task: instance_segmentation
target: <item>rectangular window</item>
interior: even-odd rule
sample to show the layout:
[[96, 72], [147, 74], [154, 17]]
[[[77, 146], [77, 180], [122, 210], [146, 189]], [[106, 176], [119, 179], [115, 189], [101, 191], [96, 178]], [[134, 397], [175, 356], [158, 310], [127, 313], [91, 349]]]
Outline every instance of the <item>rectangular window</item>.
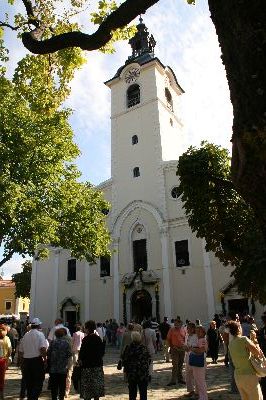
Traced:
[[68, 260], [68, 267], [67, 276], [67, 280], [70, 281], [76, 280], [76, 259], [72, 259]]
[[182, 240], [180, 241], [176, 241], [175, 244], [176, 263], [176, 266], [179, 267], [189, 266], [190, 265], [189, 256], [188, 244], [188, 240]]
[[103, 277], [110, 276], [110, 257], [108, 256], [101, 256], [100, 259], [100, 277]]
[[141, 267], [143, 270], [147, 270], [147, 254], [146, 243], [146, 239], [143, 239], [139, 240], [134, 240], [133, 243], [133, 253], [134, 271], [137, 272]]
[[5, 307], [6, 311], [10, 311], [12, 307], [12, 302], [10, 301], [6, 301], [5, 303]]

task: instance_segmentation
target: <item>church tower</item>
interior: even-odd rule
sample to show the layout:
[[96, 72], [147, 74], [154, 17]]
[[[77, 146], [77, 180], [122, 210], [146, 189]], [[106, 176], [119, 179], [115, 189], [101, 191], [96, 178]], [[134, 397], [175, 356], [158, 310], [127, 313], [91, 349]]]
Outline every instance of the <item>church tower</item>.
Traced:
[[164, 212], [164, 201], [160, 188], [163, 187], [162, 165], [164, 161], [177, 160], [183, 149], [182, 124], [180, 118], [179, 96], [184, 92], [178, 83], [174, 73], [170, 67], [164, 66], [160, 60], [154, 55], [155, 39], [149, 33], [141, 17], [135, 35], [129, 40], [132, 50], [132, 54], [125, 63], [117, 72], [114, 77], [105, 83], [111, 90], [111, 158], [112, 192], [112, 203], [113, 215], [117, 214], [132, 201], [132, 191], [135, 199], [152, 203]]

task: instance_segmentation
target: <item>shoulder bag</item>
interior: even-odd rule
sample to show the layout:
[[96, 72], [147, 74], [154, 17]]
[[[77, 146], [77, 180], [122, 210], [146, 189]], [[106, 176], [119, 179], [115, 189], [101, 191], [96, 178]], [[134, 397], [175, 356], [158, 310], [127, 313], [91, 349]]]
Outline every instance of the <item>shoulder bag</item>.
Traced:
[[266, 375], [266, 359], [264, 355], [257, 357], [251, 354], [250, 361], [258, 377], [265, 377]]
[[205, 358], [204, 353], [205, 352], [198, 354], [191, 352], [189, 354], [189, 364], [190, 366], [199, 367], [204, 367], [205, 362]]

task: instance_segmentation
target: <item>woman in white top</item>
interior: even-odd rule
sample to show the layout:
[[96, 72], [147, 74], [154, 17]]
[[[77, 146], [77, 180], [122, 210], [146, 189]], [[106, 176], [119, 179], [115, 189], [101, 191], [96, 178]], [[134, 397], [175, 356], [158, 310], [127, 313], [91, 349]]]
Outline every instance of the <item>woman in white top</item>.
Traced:
[[148, 351], [151, 358], [151, 360], [149, 368], [149, 378], [150, 380], [152, 375], [153, 369], [153, 362], [154, 356], [156, 352], [156, 335], [155, 331], [151, 328], [151, 322], [149, 321], [145, 321], [143, 325], [142, 339], [142, 343], [146, 346]]
[[186, 345], [185, 364], [186, 383], [188, 394], [188, 396], [192, 396], [193, 394], [197, 392], [197, 390], [195, 390], [195, 384], [193, 376], [193, 369], [189, 364], [189, 353], [190, 353], [189, 349], [197, 346], [198, 341], [198, 337], [196, 334], [196, 327], [195, 323], [191, 322], [190, 321], [187, 325], [187, 333], [185, 347]]

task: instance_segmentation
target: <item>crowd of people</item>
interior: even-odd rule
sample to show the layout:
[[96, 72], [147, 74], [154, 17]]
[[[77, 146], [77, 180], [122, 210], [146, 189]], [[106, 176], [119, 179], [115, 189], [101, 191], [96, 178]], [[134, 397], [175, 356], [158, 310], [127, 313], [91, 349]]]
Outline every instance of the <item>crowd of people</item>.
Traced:
[[266, 312], [262, 317], [263, 326], [258, 329], [253, 318], [247, 315], [240, 321], [237, 314], [225, 318], [216, 314], [208, 327], [204, 327], [199, 320], [182, 322], [179, 316], [169, 322], [167, 316], [160, 324], [155, 319], [145, 320], [140, 324], [132, 321], [125, 327], [123, 323], [119, 324], [113, 319], [97, 324], [93, 321], [88, 321], [83, 325], [77, 323], [75, 331], [72, 335], [59, 317], [46, 338], [42, 331], [40, 318], [33, 318], [22, 336], [15, 325], [11, 326], [0, 324], [0, 399], [4, 399], [4, 389], [5, 373], [9, 361], [13, 361], [17, 349], [18, 363], [22, 371], [20, 399], [37, 400], [42, 392], [45, 374], [49, 374], [48, 386], [51, 392], [51, 400], [64, 400], [69, 394], [73, 377], [75, 381], [75, 388], [83, 400], [98, 399], [105, 395], [103, 361], [107, 345], [119, 349], [118, 369], [123, 369], [125, 382], [127, 382], [129, 393], [129, 400], [136, 400], [138, 390], [141, 400], [146, 400], [148, 386], [153, 378], [153, 363], [156, 353], [160, 351], [166, 363], [172, 362], [172, 370], [167, 386], [186, 385], [188, 399], [208, 400], [206, 377], [206, 358], [210, 357], [211, 363], [217, 364], [220, 345], [223, 344], [224, 364], [228, 369], [228, 375], [231, 382], [231, 392], [240, 394], [241, 400], [266, 400], [266, 376], [259, 379], [251, 362], [251, 356], [262, 357], [266, 352]]

